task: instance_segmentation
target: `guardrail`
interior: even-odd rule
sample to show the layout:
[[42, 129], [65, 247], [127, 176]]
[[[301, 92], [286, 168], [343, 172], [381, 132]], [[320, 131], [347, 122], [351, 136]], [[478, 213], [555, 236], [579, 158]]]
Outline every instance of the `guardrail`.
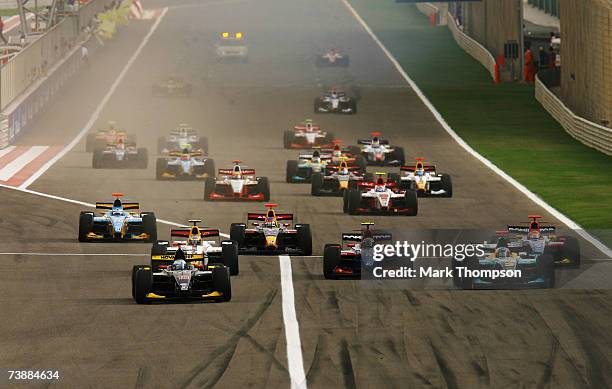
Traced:
[[[416, 3], [416, 6], [419, 11], [430, 18], [435, 17], [436, 25], [447, 25], [447, 12], [445, 12], [439, 7], [431, 3]], [[446, 10], [446, 6], [444, 9]]]
[[447, 13], [447, 24], [455, 40], [460, 47], [480, 63], [488, 70], [495, 82], [499, 82], [499, 68], [494, 57], [485, 47], [462, 31], [458, 25], [454, 17], [449, 13]]
[[612, 155], [612, 129], [603, 126], [589, 121], [583, 118], [578, 116], [572, 111], [551, 91], [546, 86], [538, 76], [536, 76], [535, 87], [535, 97], [554, 119], [558, 121], [568, 134], [584, 144], [608, 155]]

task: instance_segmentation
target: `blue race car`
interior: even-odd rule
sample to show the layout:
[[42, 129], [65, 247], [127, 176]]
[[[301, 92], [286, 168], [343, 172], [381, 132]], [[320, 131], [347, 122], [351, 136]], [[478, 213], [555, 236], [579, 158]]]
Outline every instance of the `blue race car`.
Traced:
[[314, 150], [311, 154], [303, 153], [299, 154], [297, 160], [291, 160], [287, 161], [286, 172], [286, 183], [310, 183], [312, 174], [315, 173], [319, 173], [323, 172], [327, 163], [331, 161], [331, 154], [321, 154], [319, 150]]
[[83, 211], [80, 213], [78, 238], [79, 242], [108, 241], [120, 242], [131, 241], [154, 242], [157, 240], [156, 218], [154, 212], [133, 212], [139, 209], [139, 204], [134, 202], [122, 202], [121, 198], [124, 194], [116, 193], [111, 194], [116, 199], [112, 202], [100, 202], [96, 203], [96, 209], [106, 211], [100, 214], [90, 211]]

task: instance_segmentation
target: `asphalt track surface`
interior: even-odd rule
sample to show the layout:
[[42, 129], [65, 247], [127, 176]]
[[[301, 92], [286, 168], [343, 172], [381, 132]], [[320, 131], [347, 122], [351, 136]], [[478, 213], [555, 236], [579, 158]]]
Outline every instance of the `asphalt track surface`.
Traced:
[[[272, 200], [313, 227], [315, 257], [326, 243], [337, 242], [340, 232], [356, 228], [364, 218], [343, 215], [339, 198], [310, 198], [309, 186], [284, 184], [285, 161], [296, 156], [296, 152], [282, 150], [282, 130], [312, 114], [312, 102], [325, 85], [348, 85], [361, 96], [358, 116], [316, 116], [316, 120], [348, 143], [376, 128], [406, 149], [408, 157], [422, 155], [453, 176], [455, 196], [451, 199], [422, 199], [418, 217], [372, 217], [379, 227], [401, 229], [446, 228], [500, 228], [534, 212], [555, 220], [461, 149], [444, 131], [340, 1], [225, 0], [198, 1], [148, 2], [147, 7], [170, 5], [169, 11], [100, 116], [99, 127], [111, 119], [138, 136], [138, 141], [151, 152], [148, 170], [91, 170], [91, 159], [82, 142], [31, 185], [32, 190], [87, 202], [106, 200], [112, 192], [123, 192], [159, 217], [181, 223], [194, 216], [227, 232], [230, 223], [244, 220], [247, 211], [262, 207], [255, 203], [204, 203], [202, 184], [157, 182], [154, 178], [156, 138], [180, 122], [190, 123], [209, 136], [211, 154], [218, 168], [239, 158], [272, 181]], [[232, 280], [233, 300], [226, 304], [176, 304], [137, 306], [130, 298], [131, 265], [147, 261], [148, 244], [78, 244], [76, 238], [80, 206], [2, 188], [2, 253], [49, 253], [45, 255], [2, 255], [0, 367], [61, 369], [63, 377], [59, 387], [290, 387], [281, 301], [279, 257], [241, 257], [241, 274]], [[460, 388], [549, 387], [612, 387], [612, 307], [610, 290], [604, 289], [612, 271], [609, 262], [587, 261], [581, 270], [558, 272], [560, 289], [531, 291], [468, 291], [407, 289], [393, 286], [375, 287], [359, 281], [325, 281], [322, 276], [321, 258], [291, 258], [304, 369], [309, 387], [411, 387]], [[74, 138], [153, 23], [142, 21], [132, 23], [92, 59], [91, 69], [83, 71], [19, 142], [25, 145], [64, 145]], [[251, 55], [247, 64], [218, 64], [211, 48], [221, 31], [243, 31], [247, 37]], [[197, 88], [192, 98], [152, 98], [150, 85], [171, 73], [191, 80]], [[313, 55], [333, 45], [349, 51], [352, 66], [347, 70], [316, 70]], [[588, 257], [599, 258], [596, 250], [583, 241]], [[167, 236], [169, 226], [159, 224], [160, 236]]]

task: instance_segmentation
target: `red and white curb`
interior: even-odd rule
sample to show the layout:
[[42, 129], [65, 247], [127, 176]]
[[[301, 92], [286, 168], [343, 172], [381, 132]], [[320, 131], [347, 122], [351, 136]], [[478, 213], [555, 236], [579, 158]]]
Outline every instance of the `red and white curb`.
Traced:
[[61, 146], [10, 146], [0, 151], [0, 184], [9, 186], [18, 187], [37, 172], [49, 161], [60, 152]]

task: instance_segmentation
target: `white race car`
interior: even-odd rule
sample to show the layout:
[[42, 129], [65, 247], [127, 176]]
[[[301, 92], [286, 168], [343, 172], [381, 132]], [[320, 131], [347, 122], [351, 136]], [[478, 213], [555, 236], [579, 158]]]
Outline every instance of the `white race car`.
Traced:
[[255, 177], [255, 169], [248, 169], [241, 166], [241, 161], [235, 159], [233, 168], [227, 169], [218, 169], [219, 177], [213, 177], [210, 176], [206, 178], [204, 196], [204, 201], [220, 201], [224, 200], [243, 201], [269, 201], [270, 195], [270, 189], [267, 177]]
[[188, 222], [193, 224], [190, 228], [171, 229], [171, 238], [177, 238], [179, 239], [169, 241], [161, 240], [156, 241], [153, 246], [151, 252], [151, 263], [155, 272], [161, 265], [167, 265], [171, 263], [177, 250], [181, 249], [185, 254], [187, 260], [194, 261], [202, 261], [206, 256], [209, 262], [214, 263], [221, 263], [230, 268], [230, 275], [237, 275], [239, 272], [238, 249], [236, 242], [229, 240], [220, 241], [220, 234], [219, 229], [211, 228], [205, 228], [197, 225], [202, 221], [194, 219]]
[[198, 135], [198, 131], [186, 124], [180, 124], [177, 128], [173, 129], [168, 135], [158, 138], [158, 153], [162, 154], [172, 151], [181, 150], [188, 148], [191, 150], [201, 150], [207, 155], [209, 150], [207, 137]]
[[109, 168], [129, 168], [146, 169], [148, 164], [148, 153], [146, 148], [137, 148], [134, 143], [126, 143], [123, 139], [119, 139], [117, 143], [109, 144], [103, 148], [96, 148], [94, 151], [92, 161], [92, 166], [94, 169]]
[[326, 66], [349, 67], [349, 56], [340, 52], [339, 50], [335, 49], [330, 49], [324, 54], [317, 56], [316, 61], [316, 65], [320, 67]]
[[395, 182], [384, 180], [384, 173], [377, 173], [378, 177], [375, 182], [367, 181], [357, 182], [358, 188], [349, 188], [344, 195], [344, 204], [343, 211], [352, 215], [363, 214], [398, 215], [416, 216], [418, 212], [418, 202], [416, 192], [412, 190], [399, 190]]
[[400, 174], [399, 189], [416, 190], [419, 196], [423, 197], [427, 196], [452, 197], [453, 190], [451, 176], [447, 174], [443, 174], [437, 173], [434, 165], [425, 165], [422, 158], [416, 158], [416, 163], [412, 166], [402, 166], [400, 169]]
[[314, 102], [314, 113], [329, 113], [352, 114], [357, 114], [357, 107], [356, 100], [346, 95], [346, 93], [335, 89], [332, 89], [320, 97], [317, 97]]
[[386, 166], [401, 166], [405, 163], [404, 148], [397, 146], [391, 146], [388, 140], [380, 138], [380, 132], [373, 132], [371, 139], [359, 139], [358, 141], [360, 154], [363, 155], [369, 165]]

